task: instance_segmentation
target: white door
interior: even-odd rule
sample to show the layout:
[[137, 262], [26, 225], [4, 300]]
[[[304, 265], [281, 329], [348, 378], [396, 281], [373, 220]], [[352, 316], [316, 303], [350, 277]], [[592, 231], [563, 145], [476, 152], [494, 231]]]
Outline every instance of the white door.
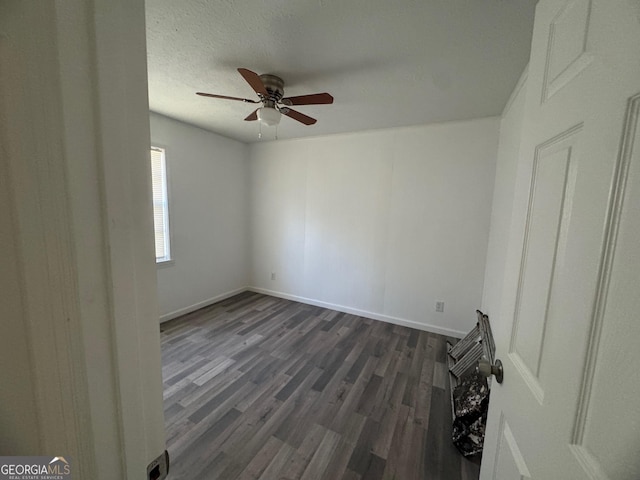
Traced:
[[539, 0], [536, 13], [515, 196], [502, 306], [497, 325], [510, 331], [497, 336], [497, 356], [504, 364], [504, 384], [493, 383], [481, 479], [598, 480], [640, 480], [640, 123], [640, 0]]

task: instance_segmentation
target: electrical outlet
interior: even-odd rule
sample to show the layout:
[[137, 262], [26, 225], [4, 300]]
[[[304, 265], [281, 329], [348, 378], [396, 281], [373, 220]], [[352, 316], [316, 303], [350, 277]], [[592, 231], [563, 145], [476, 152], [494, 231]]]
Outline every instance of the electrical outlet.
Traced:
[[440, 301], [437, 301], [435, 305], [435, 308], [436, 312], [444, 312], [444, 302]]
[[271, 280], [276, 280], [276, 274], [275, 272], [271, 272]]

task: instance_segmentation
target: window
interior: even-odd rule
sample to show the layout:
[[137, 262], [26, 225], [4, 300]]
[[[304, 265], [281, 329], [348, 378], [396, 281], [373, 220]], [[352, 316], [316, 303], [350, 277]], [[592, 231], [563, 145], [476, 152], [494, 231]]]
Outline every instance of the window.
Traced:
[[153, 194], [154, 225], [155, 239], [156, 263], [161, 263], [171, 261], [170, 246], [167, 182], [167, 176], [165, 152], [164, 148], [155, 147], [151, 147], [152, 186]]

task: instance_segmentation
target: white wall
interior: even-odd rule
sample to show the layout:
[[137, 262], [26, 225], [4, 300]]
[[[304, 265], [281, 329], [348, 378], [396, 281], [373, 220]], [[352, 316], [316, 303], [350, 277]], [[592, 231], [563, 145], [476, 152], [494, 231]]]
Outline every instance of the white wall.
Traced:
[[[250, 147], [251, 170], [251, 285], [258, 290], [412, 326], [460, 336], [473, 327], [482, 296], [497, 148], [499, 118], [489, 118], [470, 121], [255, 144]], [[440, 300], [445, 302], [445, 313], [436, 313], [433, 304]]]
[[484, 284], [482, 311], [491, 317], [495, 326], [498, 322], [502, 297], [508, 242], [510, 230], [519, 152], [522, 125], [526, 92], [527, 69], [525, 69], [505, 108], [500, 125], [499, 147], [492, 207], [490, 233]]
[[150, 117], [152, 144], [166, 148], [169, 185], [172, 264], [157, 267], [160, 319], [164, 321], [214, 302], [245, 288], [248, 283], [248, 190], [248, 147], [243, 143], [152, 113]]

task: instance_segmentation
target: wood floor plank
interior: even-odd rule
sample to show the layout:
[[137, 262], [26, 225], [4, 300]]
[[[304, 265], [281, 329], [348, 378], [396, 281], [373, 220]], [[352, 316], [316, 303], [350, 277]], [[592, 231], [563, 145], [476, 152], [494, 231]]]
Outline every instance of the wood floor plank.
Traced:
[[297, 448], [300, 444], [305, 433], [305, 429], [307, 422], [314, 419], [310, 414], [310, 412], [315, 400], [321, 395], [317, 392], [313, 390], [306, 392], [305, 397], [296, 402], [295, 406], [288, 416], [278, 427], [274, 433], [274, 436], [286, 442], [290, 445]]
[[384, 410], [384, 414], [380, 420], [380, 429], [372, 447], [372, 452], [381, 458], [387, 459], [390, 450], [398, 419], [400, 412], [401, 400], [403, 396], [407, 378], [406, 374], [402, 373], [397, 373], [393, 386], [393, 394]]
[[465, 458], [461, 459], [461, 469], [462, 471], [461, 476], [461, 480], [476, 480], [479, 478], [480, 466], [480, 458], [477, 456], [470, 459]]
[[417, 480], [421, 479], [478, 480], [479, 459], [463, 459], [451, 443], [451, 419], [446, 364], [445, 337], [344, 313], [246, 291], [238, 295], [161, 325], [164, 397], [167, 444], [172, 462], [169, 480], [259, 480]]
[[331, 428], [336, 431], [339, 431], [348, 419], [356, 410], [360, 398], [365, 389], [371, 374], [375, 368], [375, 362], [371, 358], [365, 366], [360, 377], [351, 387], [343, 403], [334, 418], [331, 424]]
[[281, 478], [280, 473], [288, 462], [291, 457], [295, 454], [295, 449], [287, 444], [284, 444], [278, 451], [262, 474], [259, 478], [261, 480], [271, 480]]
[[326, 469], [324, 472], [324, 479], [339, 479], [347, 468], [348, 463], [353, 451], [355, 445], [347, 441], [343, 438], [341, 438], [336, 448], [334, 453], [330, 459]]
[[312, 458], [300, 478], [302, 480], [322, 480], [324, 477], [324, 473], [328, 466], [333, 456], [341, 438], [339, 434], [330, 430], [326, 430], [325, 434]]
[[380, 427], [379, 423], [370, 418], [368, 418], [362, 431], [352, 455], [349, 461], [348, 468], [353, 471], [361, 475], [363, 475], [367, 470], [371, 461], [373, 443], [377, 437]]
[[366, 471], [362, 476], [362, 480], [381, 480], [383, 476], [386, 464], [386, 461], [374, 454], [371, 454], [370, 461]]
[[305, 433], [304, 439], [295, 453], [290, 459], [283, 469], [283, 473], [282, 477], [286, 479], [299, 479], [306, 469], [308, 465], [325, 435], [328, 430], [317, 424], [313, 424]]
[[401, 464], [403, 452], [403, 439], [406, 434], [406, 424], [409, 418], [409, 413], [410, 407], [400, 404], [398, 410], [397, 419], [394, 430], [390, 449], [387, 455], [387, 461], [384, 474], [382, 479], [391, 480], [404, 478], [402, 475], [402, 469], [405, 467]]
[[282, 448], [287, 446], [281, 441], [271, 436], [264, 445], [238, 477], [238, 480], [255, 480], [261, 477], [265, 471], [274, 461], [281, 451], [287, 454], [287, 449]]
[[439, 439], [446, 437], [451, 438], [451, 420], [450, 405], [446, 391], [435, 386], [433, 389], [432, 408], [426, 438], [425, 469], [430, 478], [445, 480], [452, 477], [457, 477], [461, 475], [461, 461], [462, 457], [457, 451], [451, 442], [443, 442]]
[[211, 459], [207, 454], [211, 449], [211, 443], [233, 423], [236, 419], [240, 417], [241, 413], [235, 409], [231, 409], [215, 422], [197, 438], [197, 441], [192, 444], [187, 452], [172, 463], [172, 467], [175, 473], [176, 478], [186, 478], [191, 474], [196, 476], [210, 463]]

